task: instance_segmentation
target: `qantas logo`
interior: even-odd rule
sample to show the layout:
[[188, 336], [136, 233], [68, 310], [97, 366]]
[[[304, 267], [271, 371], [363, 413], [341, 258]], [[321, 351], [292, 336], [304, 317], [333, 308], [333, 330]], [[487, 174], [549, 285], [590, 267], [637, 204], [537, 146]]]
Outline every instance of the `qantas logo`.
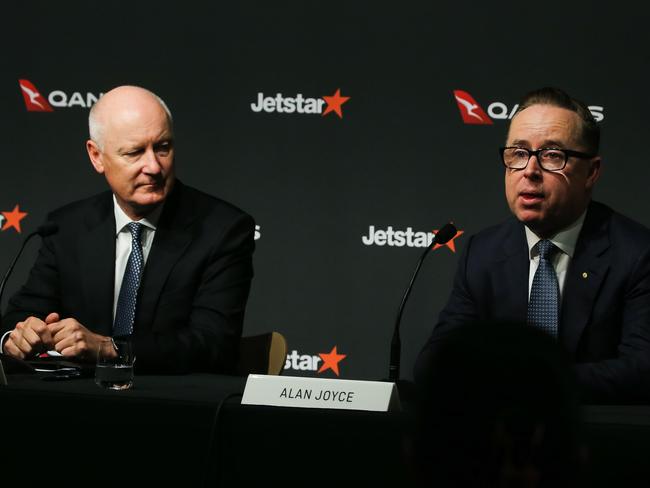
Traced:
[[454, 95], [464, 123], [468, 124], [493, 125], [492, 121], [469, 93], [461, 90], [454, 90]]
[[[454, 90], [453, 93], [459, 109], [462, 119], [465, 124], [480, 125], [492, 125], [494, 120], [504, 120], [511, 119], [517, 111], [518, 103], [510, 108], [504, 102], [493, 102], [488, 105], [486, 113], [476, 101], [468, 92], [461, 90]], [[593, 105], [588, 107], [597, 122], [604, 120], [604, 107]]]
[[26, 107], [28, 111], [45, 112], [52, 112], [53, 109], [33, 84], [29, 80], [23, 79], [19, 79], [19, 85], [22, 91]]
[[96, 95], [87, 91], [84, 95], [80, 92], [67, 93], [61, 90], [54, 90], [50, 92], [46, 98], [35, 86], [32, 82], [26, 79], [19, 79], [19, 86], [22, 93], [27, 111], [32, 112], [50, 112], [55, 111], [53, 107], [60, 108], [67, 108], [75, 106], [85, 108], [90, 108], [103, 94]]
[[333, 95], [329, 96], [323, 96], [319, 98], [305, 97], [300, 93], [292, 97], [288, 97], [278, 92], [275, 96], [265, 96], [263, 92], [257, 93], [257, 101], [250, 104], [251, 110], [257, 113], [264, 112], [268, 113], [301, 114], [318, 114], [325, 116], [330, 113], [335, 113], [339, 118], [343, 118], [342, 106], [352, 97], [341, 95], [341, 90], [337, 89]]

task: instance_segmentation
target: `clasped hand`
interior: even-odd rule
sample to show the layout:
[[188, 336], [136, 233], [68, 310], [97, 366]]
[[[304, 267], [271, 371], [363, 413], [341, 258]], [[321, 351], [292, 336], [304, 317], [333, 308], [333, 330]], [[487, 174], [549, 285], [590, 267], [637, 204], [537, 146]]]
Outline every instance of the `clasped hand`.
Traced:
[[73, 318], [61, 319], [58, 313], [50, 313], [44, 321], [32, 315], [24, 321], [17, 323], [4, 345], [3, 349], [6, 354], [22, 359], [27, 359], [48, 350], [55, 350], [65, 357], [86, 360], [93, 360], [101, 340], [107, 338], [89, 330]]

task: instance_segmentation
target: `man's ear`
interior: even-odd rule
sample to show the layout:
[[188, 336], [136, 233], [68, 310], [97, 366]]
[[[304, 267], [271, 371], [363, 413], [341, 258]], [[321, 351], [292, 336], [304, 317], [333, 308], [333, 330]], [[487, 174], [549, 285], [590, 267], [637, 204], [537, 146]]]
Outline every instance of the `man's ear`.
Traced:
[[105, 170], [102, 160], [102, 153], [97, 144], [91, 140], [86, 141], [86, 149], [92, 164], [97, 173], [103, 174]]
[[601, 160], [600, 156], [596, 156], [590, 160], [589, 165], [588, 174], [586, 184], [587, 189], [591, 190], [599, 178], [601, 169]]

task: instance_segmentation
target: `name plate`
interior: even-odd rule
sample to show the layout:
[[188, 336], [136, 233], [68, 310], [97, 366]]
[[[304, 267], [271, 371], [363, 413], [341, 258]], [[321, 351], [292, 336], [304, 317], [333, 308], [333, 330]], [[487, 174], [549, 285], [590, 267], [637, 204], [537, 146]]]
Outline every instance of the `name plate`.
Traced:
[[304, 377], [257, 375], [252, 374], [248, 376], [241, 404], [309, 408], [340, 409], [374, 411], [393, 411], [401, 409], [398, 394], [394, 383], [374, 381], [331, 379]]

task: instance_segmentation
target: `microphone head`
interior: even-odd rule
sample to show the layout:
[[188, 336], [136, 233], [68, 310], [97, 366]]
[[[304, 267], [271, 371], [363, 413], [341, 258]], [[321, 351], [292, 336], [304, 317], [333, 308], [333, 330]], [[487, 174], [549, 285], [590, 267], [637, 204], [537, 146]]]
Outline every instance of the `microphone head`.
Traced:
[[48, 221], [37, 228], [36, 233], [42, 237], [46, 237], [53, 234], [57, 232], [59, 227], [58, 224], [54, 223], [55, 222]]
[[442, 227], [435, 235], [432, 244], [445, 244], [456, 235], [457, 231], [456, 227], [452, 223], [448, 223]]

